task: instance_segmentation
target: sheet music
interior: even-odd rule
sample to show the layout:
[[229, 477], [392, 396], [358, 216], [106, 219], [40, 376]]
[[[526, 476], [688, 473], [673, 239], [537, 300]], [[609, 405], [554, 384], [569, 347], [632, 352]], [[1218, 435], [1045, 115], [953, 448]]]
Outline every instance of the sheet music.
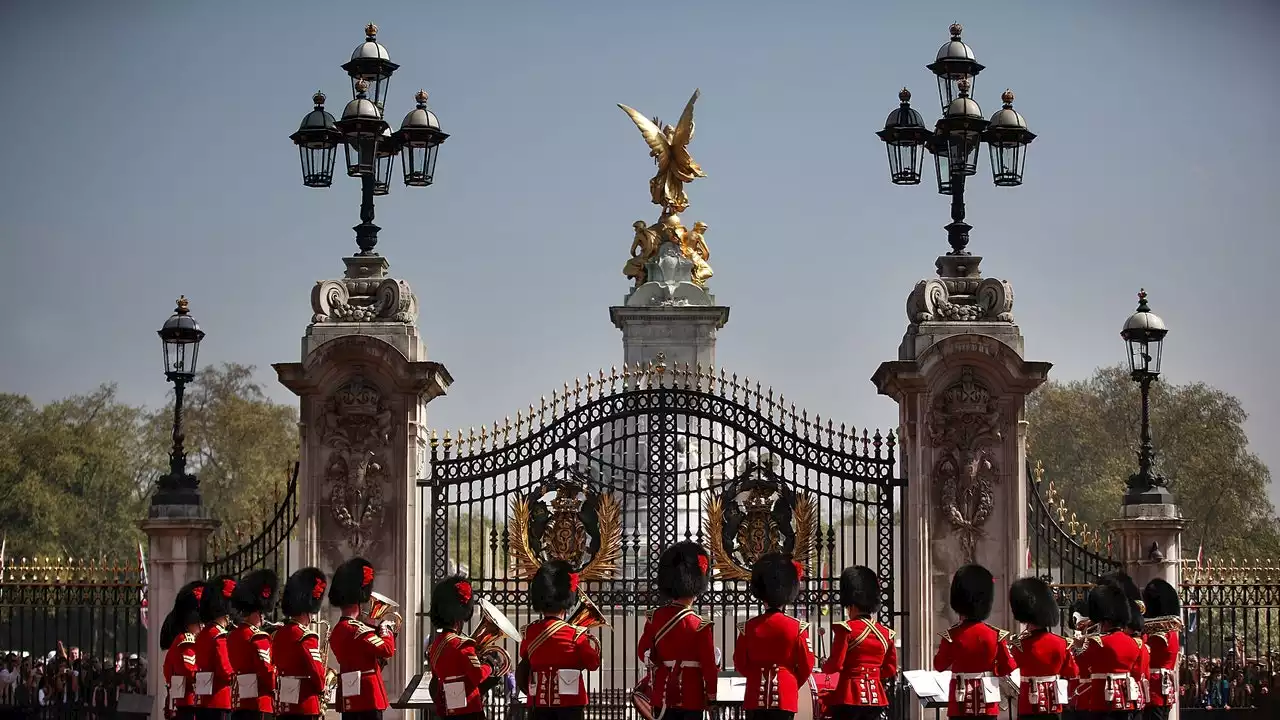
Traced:
[[731, 677], [722, 676], [718, 678], [717, 697], [717, 702], [733, 703], [744, 702], [746, 691], [746, 678], [741, 676]]
[[424, 672], [421, 676], [419, 683], [414, 689], [409, 699], [409, 703], [416, 704], [423, 704], [428, 705], [434, 702], [430, 692], [430, 685], [432, 678], [432, 673], [428, 672]]
[[950, 671], [940, 673], [926, 670], [909, 670], [903, 672], [903, 676], [912, 690], [920, 699], [928, 701], [940, 701], [948, 698], [950, 685]]

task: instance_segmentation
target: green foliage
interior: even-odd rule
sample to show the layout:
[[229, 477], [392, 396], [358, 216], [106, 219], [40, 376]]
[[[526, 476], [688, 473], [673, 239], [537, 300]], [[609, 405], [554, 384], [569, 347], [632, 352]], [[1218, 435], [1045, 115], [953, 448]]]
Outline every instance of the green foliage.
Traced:
[[[1157, 472], [1163, 474], [1190, 522], [1183, 536], [1182, 549], [1192, 558], [1202, 543], [1207, 557], [1255, 557], [1280, 555], [1280, 523], [1266, 493], [1272, 478], [1267, 466], [1249, 448], [1243, 425], [1247, 417], [1239, 399], [1201, 382], [1176, 385], [1158, 382], [1151, 388], [1151, 425]], [[1047, 481], [1051, 481], [1079, 520], [1097, 528], [1118, 515], [1127, 479], [1136, 472], [1141, 406], [1139, 390], [1122, 366], [1100, 368], [1087, 380], [1067, 382], [1050, 381], [1028, 399], [1029, 457], [1044, 464]]]
[[155, 449], [145, 440], [146, 411], [119, 402], [114, 385], [105, 385], [90, 394], [71, 397], [37, 408], [24, 396], [0, 394], [0, 525], [7, 540], [6, 556], [13, 558], [37, 556], [68, 557], [131, 557], [142, 536], [137, 524], [145, 506], [146, 468], [155, 462]]
[[[120, 402], [113, 385], [105, 385], [91, 394], [70, 397], [38, 408], [27, 397], [0, 393], [0, 527], [7, 540], [6, 556], [107, 557], [117, 560], [132, 558], [143, 536], [137, 524], [145, 515], [157, 479], [168, 471], [168, 455], [172, 440], [173, 404], [152, 411]], [[185, 393], [185, 428], [188, 469], [198, 475], [204, 499], [213, 517], [223, 522], [224, 543], [250, 536], [274, 512], [297, 458], [297, 414], [295, 408], [270, 401], [252, 377], [253, 367], [229, 364], [203, 371]]]

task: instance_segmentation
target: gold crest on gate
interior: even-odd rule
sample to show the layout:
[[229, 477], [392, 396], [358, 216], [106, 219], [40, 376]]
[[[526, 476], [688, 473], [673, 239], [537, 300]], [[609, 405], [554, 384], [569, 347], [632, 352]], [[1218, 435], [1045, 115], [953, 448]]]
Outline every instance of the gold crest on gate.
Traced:
[[532, 577], [543, 562], [554, 560], [565, 561], [581, 574], [582, 580], [600, 580], [615, 577], [621, 552], [621, 505], [611, 493], [592, 489], [590, 479], [576, 469], [565, 467], [556, 461], [545, 479], [530, 492], [513, 498], [509, 542], [509, 551], [515, 560], [517, 572], [524, 577]]
[[778, 461], [768, 451], [748, 452], [735, 478], [727, 481], [719, 495], [708, 492], [705, 499], [707, 510], [705, 529], [718, 578], [732, 580], [750, 580], [752, 566], [762, 556], [772, 552], [787, 552], [798, 562], [807, 565], [814, 551], [817, 516], [817, 501], [806, 493], [796, 492], [789, 483], [776, 474]]

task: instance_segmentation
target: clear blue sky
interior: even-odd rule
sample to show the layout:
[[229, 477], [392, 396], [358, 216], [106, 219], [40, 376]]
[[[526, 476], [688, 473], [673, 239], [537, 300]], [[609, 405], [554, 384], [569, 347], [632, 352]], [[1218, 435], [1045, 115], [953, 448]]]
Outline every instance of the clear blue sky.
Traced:
[[0, 388], [47, 401], [115, 380], [127, 401], [158, 405], [166, 394], [156, 331], [183, 292], [208, 334], [200, 359], [254, 364], [277, 399], [291, 401], [268, 364], [297, 360], [314, 281], [339, 276], [358, 213], [358, 187], [343, 177], [329, 191], [304, 190], [289, 136], [321, 88], [337, 111], [350, 93], [340, 67], [372, 21], [398, 64], [388, 113], [397, 124], [423, 86], [451, 137], [443, 147], [434, 188], [397, 188], [377, 205], [383, 252], [419, 295], [428, 351], [456, 376], [451, 394], [431, 405], [432, 424], [455, 427], [492, 422], [583, 373], [620, 362], [622, 343], [606, 312], [628, 289], [620, 273], [636, 219], [655, 219], [645, 185], [653, 169], [640, 136], [615, 103], [674, 120], [694, 86], [702, 89], [693, 152], [710, 177], [691, 185], [688, 219], [709, 222], [716, 296], [733, 310], [717, 350], [723, 366], [769, 383], [810, 410], [858, 425], [893, 426], [897, 411], [867, 380], [880, 361], [893, 359], [905, 325], [904, 298], [944, 249], [948, 202], [929, 187], [893, 188], [875, 135], [906, 83], [929, 118], [936, 114], [935, 85], [925, 67], [956, 19], [986, 69], [976, 95], [988, 115], [1007, 86], [1036, 133], [1023, 188], [993, 188], [987, 173], [968, 198], [973, 244], [987, 274], [1012, 280], [1029, 359], [1052, 361], [1054, 378], [1073, 379], [1126, 357], [1117, 333], [1142, 285], [1172, 328], [1164, 360], [1171, 381], [1204, 380], [1243, 398], [1256, 451], [1280, 469], [1274, 272], [1280, 267], [1275, 49], [1280, 12], [1272, 2], [708, 2], [673, 4], [600, 2], [41, 2], [13, 0], [0, 9], [0, 50], [9, 82], [0, 211], [7, 272], [0, 286]]

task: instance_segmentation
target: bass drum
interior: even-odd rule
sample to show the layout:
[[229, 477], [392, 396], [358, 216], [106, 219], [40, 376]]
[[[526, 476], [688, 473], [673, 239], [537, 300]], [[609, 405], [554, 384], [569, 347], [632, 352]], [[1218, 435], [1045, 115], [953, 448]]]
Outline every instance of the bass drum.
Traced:
[[818, 717], [827, 720], [831, 717], [830, 697], [836, 688], [840, 677], [838, 673], [820, 673], [816, 672], [810, 677], [815, 686], [818, 703], [816, 712]]
[[818, 720], [822, 717], [819, 702], [817, 687], [812, 674], [804, 686], [800, 689], [798, 695], [797, 710], [793, 720]]

